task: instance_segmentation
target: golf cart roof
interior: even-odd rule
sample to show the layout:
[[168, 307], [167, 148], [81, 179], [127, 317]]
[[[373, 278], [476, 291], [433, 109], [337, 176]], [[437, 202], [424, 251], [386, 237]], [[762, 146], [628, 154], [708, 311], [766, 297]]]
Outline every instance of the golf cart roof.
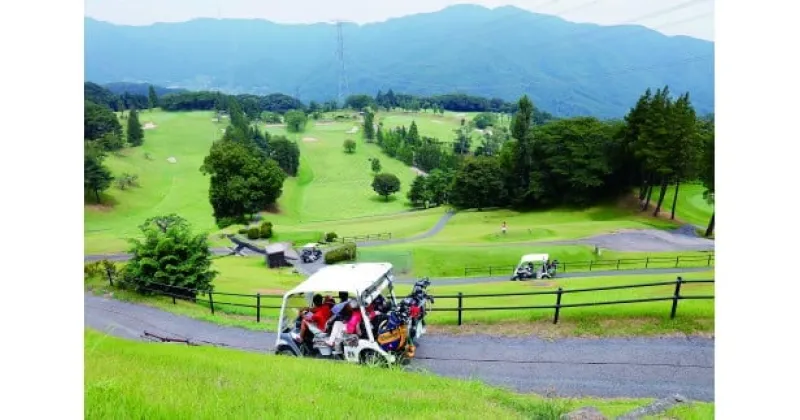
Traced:
[[359, 295], [372, 288], [379, 288], [385, 280], [385, 276], [390, 275], [393, 267], [391, 263], [356, 263], [354, 264], [339, 264], [324, 267], [312, 275], [302, 283], [286, 293], [286, 296], [307, 293], [320, 293], [344, 291], [354, 295]]
[[531, 262], [546, 261], [550, 258], [548, 254], [528, 254], [523, 256], [522, 255], [521, 262]]
[[318, 244], [316, 243], [308, 243], [304, 245], [303, 248], [313, 248], [318, 246]]

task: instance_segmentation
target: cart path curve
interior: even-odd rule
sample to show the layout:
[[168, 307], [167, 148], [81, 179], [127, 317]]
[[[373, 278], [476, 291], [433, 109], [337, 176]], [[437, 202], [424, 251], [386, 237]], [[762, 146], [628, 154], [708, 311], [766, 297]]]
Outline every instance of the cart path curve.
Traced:
[[[506, 338], [483, 336], [464, 337], [429, 335], [423, 338], [411, 367], [426, 370], [439, 375], [457, 378], [474, 378], [495, 386], [506, 387], [516, 391], [543, 393], [554, 391], [556, 395], [575, 397], [584, 396], [657, 398], [676, 393], [701, 401], [714, 401], [714, 340], [703, 338], [645, 338], [563, 339], [551, 341], [534, 338]], [[174, 314], [152, 307], [100, 297], [84, 293], [84, 326], [127, 339], [140, 339], [145, 331], [164, 336], [255, 352], [270, 352], [274, 347], [275, 334], [219, 325]]]

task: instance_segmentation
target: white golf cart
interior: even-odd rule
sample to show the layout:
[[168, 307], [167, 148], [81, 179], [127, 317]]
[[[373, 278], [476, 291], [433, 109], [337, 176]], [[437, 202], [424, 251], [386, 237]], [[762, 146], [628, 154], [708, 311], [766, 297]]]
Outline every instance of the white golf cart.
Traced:
[[[365, 309], [372, 302], [388, 287], [388, 296], [383, 296], [389, 306], [397, 308], [393, 285], [392, 263], [356, 263], [325, 266], [293, 289], [284, 294], [279, 321], [279, 332], [276, 342], [276, 354], [303, 357], [312, 357], [342, 360], [354, 363], [375, 363], [386, 365], [396, 363], [404, 351], [405, 336], [395, 342], [402, 342], [398, 345], [379, 343], [376, 336], [378, 333], [377, 326], [373, 326]], [[344, 334], [340, 343], [330, 346], [325, 342], [329, 337], [329, 331], [307, 331], [313, 338], [299, 337], [300, 321], [292, 313], [286, 314], [291, 301], [295, 302], [302, 296], [309, 304], [314, 294], [337, 296], [339, 292], [347, 292], [350, 297], [357, 300], [362, 317], [359, 334]], [[404, 325], [398, 332], [392, 331], [392, 335], [403, 334], [406, 330]], [[305, 306], [302, 298], [300, 306]]]
[[558, 262], [557, 260], [551, 262], [548, 254], [528, 254], [521, 257], [520, 261], [512, 274], [511, 281], [521, 280], [551, 278], [555, 276]]
[[308, 243], [303, 246], [300, 253], [300, 258], [303, 263], [311, 263], [318, 260], [322, 257], [322, 251], [318, 247], [318, 243]]

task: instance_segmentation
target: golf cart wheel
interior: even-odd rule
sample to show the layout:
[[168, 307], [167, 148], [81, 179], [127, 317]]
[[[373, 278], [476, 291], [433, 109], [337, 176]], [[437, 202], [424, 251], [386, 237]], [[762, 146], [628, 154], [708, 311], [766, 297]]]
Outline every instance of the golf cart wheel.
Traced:
[[287, 346], [282, 346], [277, 349], [276, 354], [276, 355], [281, 356], [286, 356], [295, 357], [297, 356], [293, 350]]
[[388, 367], [388, 362], [381, 354], [376, 351], [370, 349], [366, 349], [360, 353], [360, 357], [361, 363], [368, 366], [377, 367], [381, 367], [383, 368]]

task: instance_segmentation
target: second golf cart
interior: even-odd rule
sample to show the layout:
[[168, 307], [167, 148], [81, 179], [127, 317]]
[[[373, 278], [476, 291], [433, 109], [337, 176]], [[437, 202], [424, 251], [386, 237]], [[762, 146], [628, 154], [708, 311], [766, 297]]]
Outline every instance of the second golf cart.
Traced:
[[521, 280], [551, 278], [556, 275], [558, 260], [550, 261], [548, 254], [528, 254], [521, 257], [520, 261], [512, 274], [511, 281]]
[[323, 253], [318, 247], [318, 243], [308, 243], [301, 248], [300, 257], [303, 263], [311, 263], [318, 260], [322, 257]]
[[[276, 354], [294, 356], [333, 359], [356, 363], [389, 365], [410, 357], [414, 349], [408, 334], [410, 318], [403, 305], [398, 305], [393, 288], [392, 263], [356, 263], [325, 266], [293, 289], [285, 293], [278, 322], [279, 332], [276, 342]], [[332, 330], [323, 330], [307, 325], [304, 333], [302, 327], [304, 310], [300, 309], [301, 315], [296, 318], [286, 309], [310, 306], [312, 296], [341, 296], [345, 291], [349, 297], [348, 305], [361, 316], [355, 334], [342, 334], [333, 344]], [[371, 319], [366, 309], [374, 302], [379, 302], [382, 315]]]

